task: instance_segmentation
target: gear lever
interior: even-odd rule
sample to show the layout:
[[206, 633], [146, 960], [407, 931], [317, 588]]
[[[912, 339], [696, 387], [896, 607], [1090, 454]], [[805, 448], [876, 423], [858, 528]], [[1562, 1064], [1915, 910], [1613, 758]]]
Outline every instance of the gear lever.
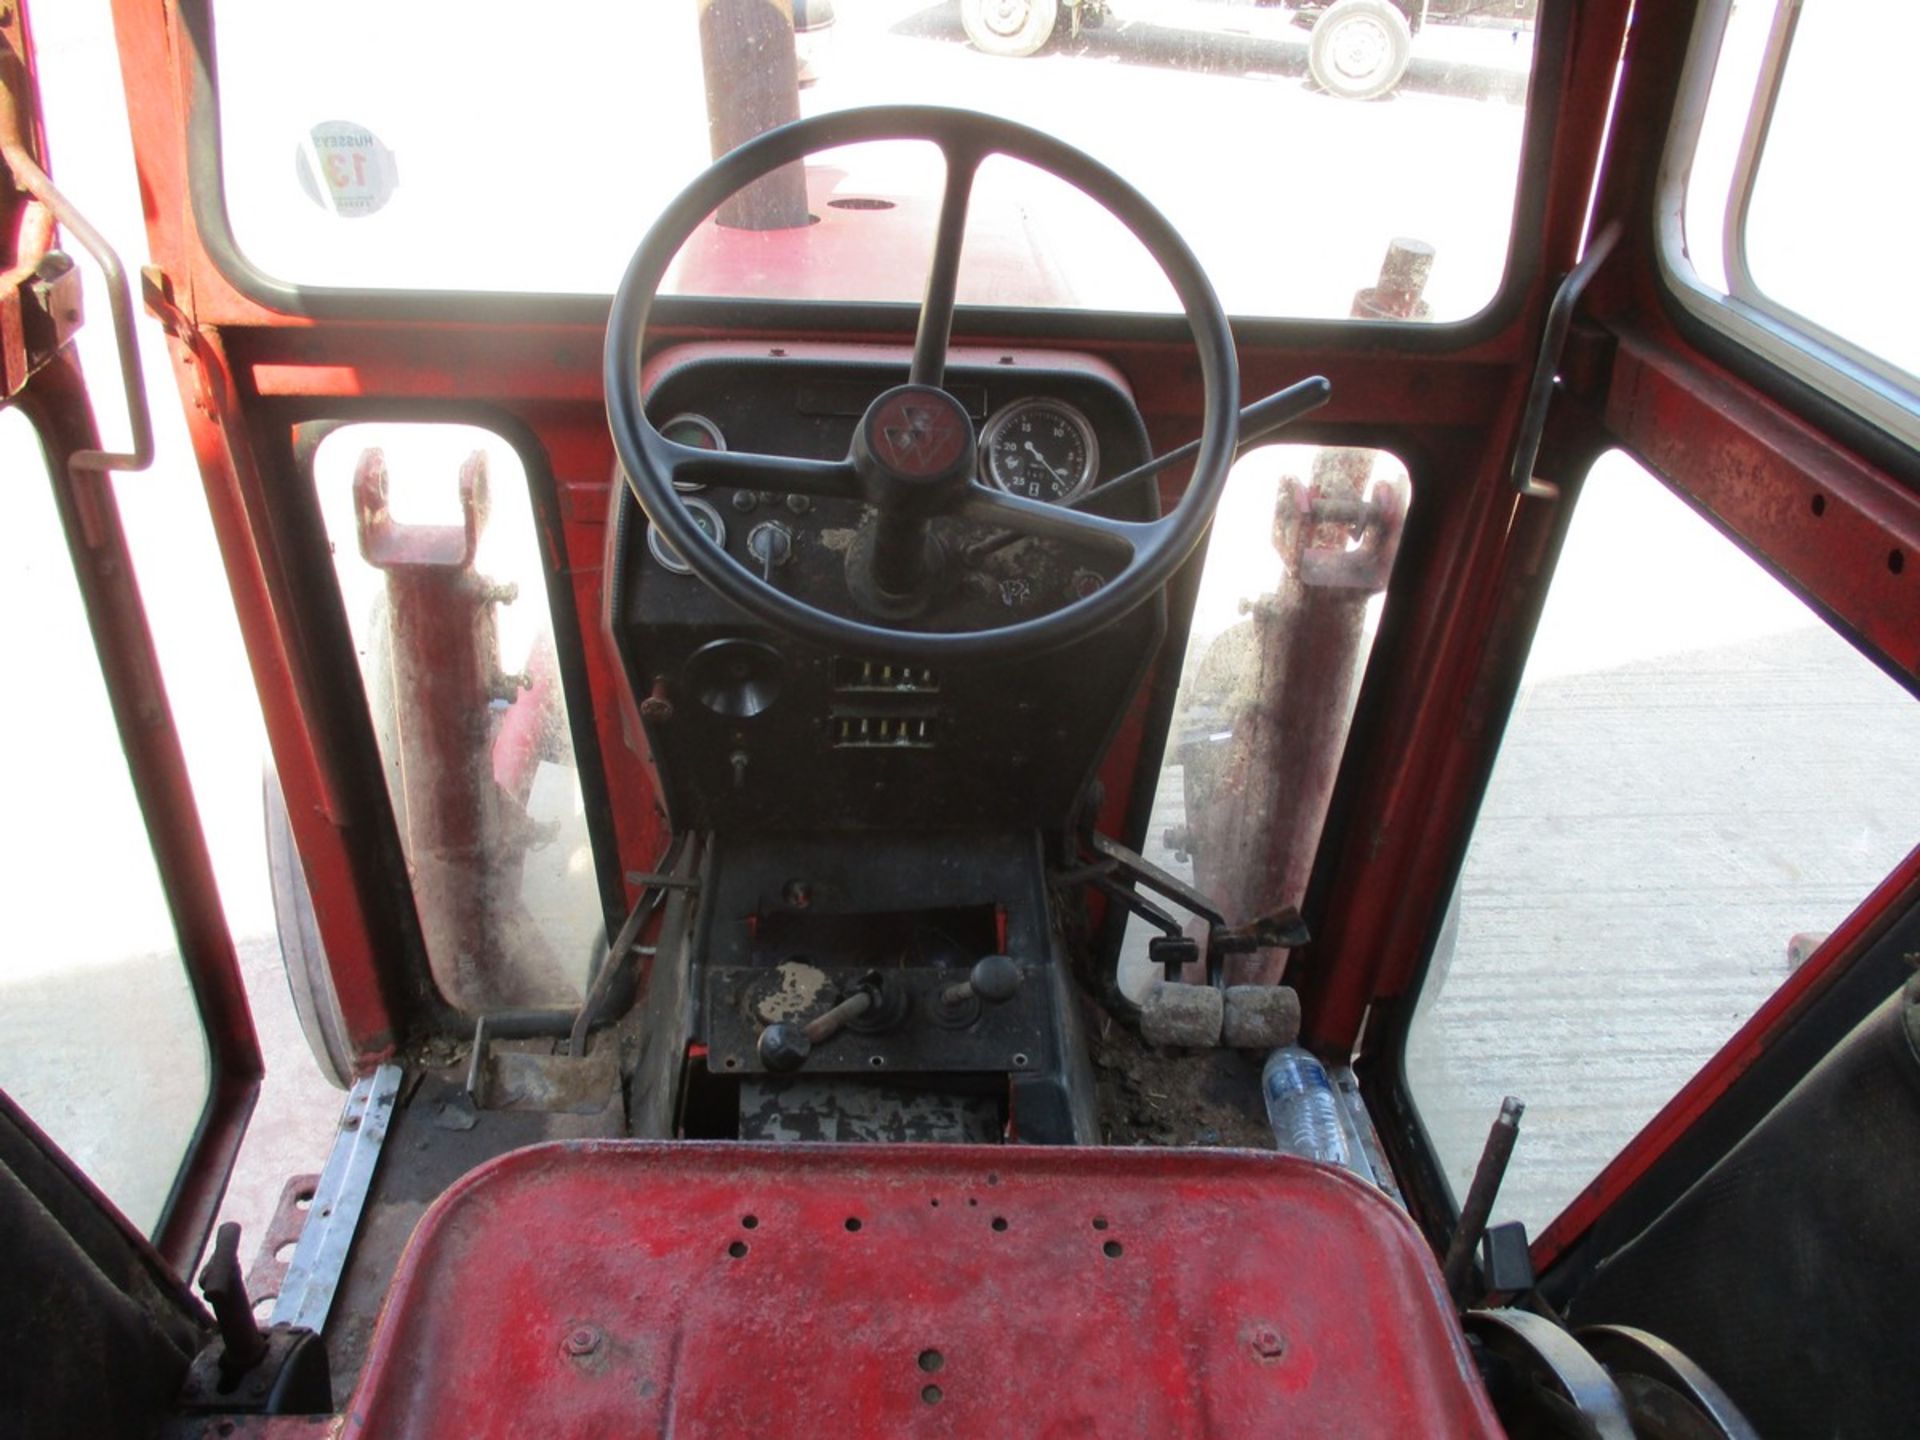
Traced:
[[984, 1006], [1004, 1003], [1018, 993], [1023, 977], [1018, 965], [1009, 955], [991, 954], [981, 958], [972, 966], [967, 980], [945, 987], [938, 997], [943, 1021], [963, 1019], [970, 1024]]
[[798, 1070], [806, 1063], [814, 1046], [826, 1042], [846, 1024], [871, 1010], [880, 998], [879, 976], [871, 973], [862, 978], [851, 993], [827, 1011], [802, 1025], [787, 1021], [774, 1022], [761, 1031], [756, 1043], [759, 1058], [769, 1071], [787, 1073]]

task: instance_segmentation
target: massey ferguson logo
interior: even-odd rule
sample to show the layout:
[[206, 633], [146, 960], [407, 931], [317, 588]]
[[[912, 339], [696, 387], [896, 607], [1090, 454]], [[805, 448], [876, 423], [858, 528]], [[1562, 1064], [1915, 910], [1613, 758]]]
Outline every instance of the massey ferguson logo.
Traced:
[[965, 440], [965, 426], [950, 401], [936, 395], [908, 393], [892, 398], [874, 418], [870, 434], [876, 457], [894, 473], [911, 477], [935, 475], [949, 468], [957, 458]]

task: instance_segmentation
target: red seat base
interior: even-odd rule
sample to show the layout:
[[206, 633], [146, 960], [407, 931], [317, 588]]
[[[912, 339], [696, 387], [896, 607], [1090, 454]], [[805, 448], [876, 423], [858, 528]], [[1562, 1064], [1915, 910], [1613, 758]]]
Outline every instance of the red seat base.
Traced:
[[833, 1436], [864, 1435], [1431, 1437], [1501, 1434], [1476, 1377], [1432, 1259], [1405, 1215], [1349, 1176], [1285, 1158], [1241, 1152], [600, 1142], [536, 1147], [506, 1155], [462, 1180], [424, 1218], [402, 1262], [348, 1413], [347, 1434], [384, 1436], [607, 1435]]

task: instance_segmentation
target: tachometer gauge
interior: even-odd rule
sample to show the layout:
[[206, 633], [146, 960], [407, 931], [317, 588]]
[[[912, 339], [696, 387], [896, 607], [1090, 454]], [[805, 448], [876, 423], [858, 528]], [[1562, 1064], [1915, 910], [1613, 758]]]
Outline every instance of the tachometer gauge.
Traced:
[[[720, 451], [727, 449], [723, 434], [715, 422], [698, 413], [684, 412], [671, 418], [659, 426], [659, 431], [667, 440], [695, 448]], [[705, 488], [703, 482], [675, 480], [675, 488], [685, 493]]]
[[981, 437], [982, 466], [988, 482], [1007, 493], [1062, 504], [1076, 498], [1092, 484], [1098, 468], [1098, 444], [1091, 422], [1075, 408], [1059, 400], [1037, 397], [1013, 402], [988, 419]]
[[[725, 524], [718, 510], [706, 500], [696, 497], [688, 497], [683, 502], [696, 525], [718, 546], [725, 548], [727, 536]], [[647, 543], [650, 552], [662, 567], [677, 575], [690, 575], [693, 569], [656, 528], [649, 524], [647, 534]]]

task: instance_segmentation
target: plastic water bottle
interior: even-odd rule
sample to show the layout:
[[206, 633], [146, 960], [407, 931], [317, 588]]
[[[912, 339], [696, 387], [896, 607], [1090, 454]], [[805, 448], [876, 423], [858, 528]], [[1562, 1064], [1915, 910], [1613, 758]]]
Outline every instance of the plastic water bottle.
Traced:
[[1352, 1168], [1352, 1154], [1331, 1079], [1323, 1064], [1309, 1051], [1295, 1044], [1273, 1050], [1262, 1071], [1262, 1090], [1270, 1125], [1281, 1152], [1330, 1165]]

